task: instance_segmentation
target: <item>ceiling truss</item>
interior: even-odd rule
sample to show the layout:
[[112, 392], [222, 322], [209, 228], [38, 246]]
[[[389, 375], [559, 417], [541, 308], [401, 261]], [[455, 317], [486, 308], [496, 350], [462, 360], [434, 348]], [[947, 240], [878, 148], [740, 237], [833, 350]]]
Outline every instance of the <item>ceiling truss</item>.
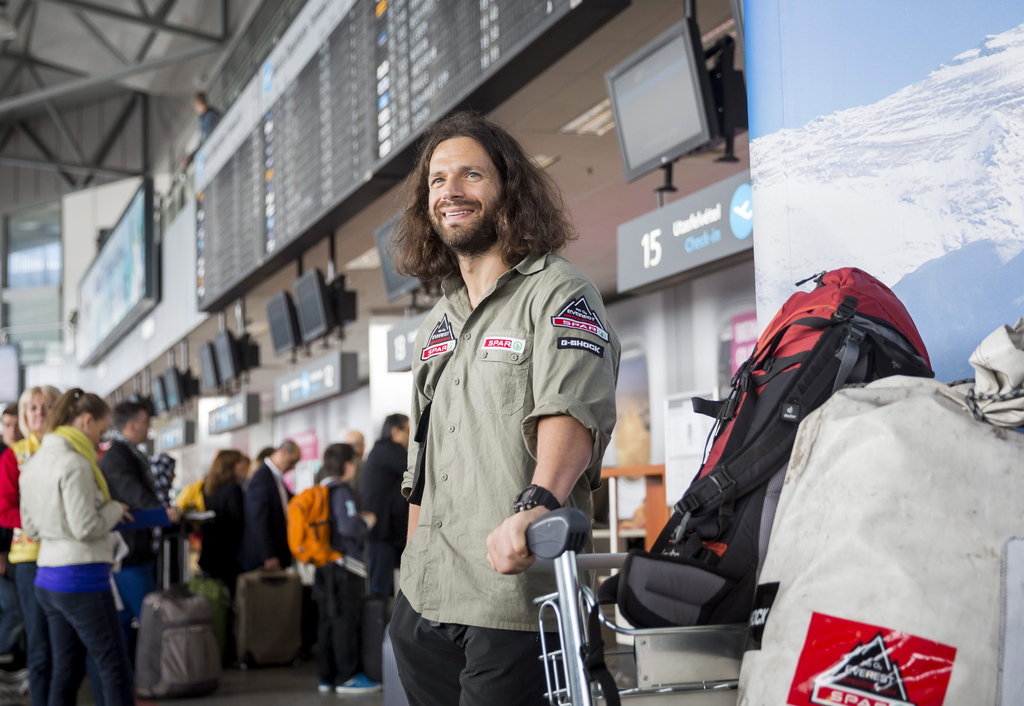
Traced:
[[[56, 171], [69, 189], [77, 189], [89, 185], [96, 177], [123, 178], [147, 173], [150, 167], [150, 147], [148, 137], [148, 95], [125, 88], [130, 97], [118, 114], [101, 126], [102, 136], [92, 156], [86, 154], [60, 106], [58, 99], [109, 86], [125, 79], [223, 49], [228, 39], [228, 0], [216, 0], [219, 17], [219, 32], [213, 33], [167, 21], [178, 0], [163, 0], [151, 11], [143, 0], [134, 0], [135, 12], [84, 0], [24, 0], [13, 19], [24, 41], [18, 50], [5, 41], [0, 42], [0, 62], [9, 67], [6, 75], [0, 74], [0, 165]], [[70, 17], [118, 64], [113, 70], [88, 75], [76, 67], [48, 60], [32, 51], [40, 5], [59, 6], [70, 10]], [[105, 161], [133, 120], [139, 120], [141, 140], [138, 169], [106, 165]], [[128, 50], [117, 45], [94, 20], [99, 17], [115, 20], [148, 30], [141, 44]], [[189, 45], [162, 56], [149, 57], [155, 41], [163, 33], [187, 39]], [[43, 139], [39, 127], [40, 121], [50, 121], [66, 151]], [[11, 153], [12, 139], [16, 135], [22, 136], [20, 153]], [[61, 74], [68, 79], [54, 82], [53, 73]], [[26, 144], [32, 147], [33, 154], [23, 153]], [[24, 116], [41, 110], [43, 115]], [[42, 70], [50, 73], [45, 79]]]

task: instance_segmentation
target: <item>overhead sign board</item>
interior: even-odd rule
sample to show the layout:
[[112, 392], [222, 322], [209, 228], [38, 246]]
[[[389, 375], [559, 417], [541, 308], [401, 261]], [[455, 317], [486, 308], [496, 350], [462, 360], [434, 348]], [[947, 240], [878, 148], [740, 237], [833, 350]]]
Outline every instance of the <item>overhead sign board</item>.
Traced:
[[388, 372], [403, 372], [410, 371], [414, 355], [415, 339], [419, 328], [428, 313], [424, 313], [394, 326], [388, 331]]
[[282, 376], [277, 377], [275, 381], [275, 412], [283, 412], [337, 395], [353, 391], [358, 388], [358, 358], [356, 353], [335, 351], [323, 357], [308, 363]]
[[214, 409], [209, 413], [208, 430], [211, 435], [223, 433], [240, 429], [260, 421], [260, 415], [259, 394], [239, 394], [229, 399], [225, 405]]
[[178, 449], [195, 443], [196, 433], [195, 422], [181, 418], [175, 418], [168, 424], [155, 433], [155, 448], [157, 453], [163, 453], [167, 451]]
[[686, 273], [753, 249], [753, 218], [749, 172], [745, 171], [619, 226], [617, 259], [618, 293], [627, 292]]

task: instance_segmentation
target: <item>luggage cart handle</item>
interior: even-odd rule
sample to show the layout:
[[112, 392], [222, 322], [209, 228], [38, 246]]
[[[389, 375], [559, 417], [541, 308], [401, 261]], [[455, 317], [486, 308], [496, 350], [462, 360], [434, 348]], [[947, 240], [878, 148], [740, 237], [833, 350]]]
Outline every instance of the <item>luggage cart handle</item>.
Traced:
[[555, 559], [567, 551], [580, 552], [585, 546], [590, 527], [584, 514], [576, 508], [561, 508], [543, 516], [531, 525], [526, 531], [527, 545], [530, 552], [542, 559]]

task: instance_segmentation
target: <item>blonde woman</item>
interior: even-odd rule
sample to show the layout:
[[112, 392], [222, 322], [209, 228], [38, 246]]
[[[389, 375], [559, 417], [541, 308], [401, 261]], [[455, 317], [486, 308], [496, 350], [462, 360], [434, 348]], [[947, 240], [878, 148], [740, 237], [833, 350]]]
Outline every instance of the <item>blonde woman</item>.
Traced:
[[37, 567], [38, 545], [27, 538], [23, 532], [20, 508], [20, 484], [21, 468], [39, 449], [45, 422], [53, 404], [61, 392], [53, 386], [38, 386], [26, 389], [20, 396], [18, 406], [18, 424], [24, 438], [15, 443], [0, 456], [0, 526], [14, 530], [14, 535], [8, 561], [13, 572], [24, 624], [27, 647], [27, 658], [32, 706], [47, 706], [51, 669], [51, 652], [45, 615], [36, 602], [34, 584]]
[[24, 467], [21, 482], [23, 528], [29, 536], [40, 541], [35, 585], [37, 599], [46, 615], [53, 656], [49, 706], [73, 706], [76, 702], [80, 674], [84, 672], [87, 655], [94, 662], [105, 706], [134, 706], [131, 667], [111, 587], [112, 545], [109, 532], [123, 519], [130, 519], [127, 506], [112, 500], [107, 483], [97, 463], [96, 447], [110, 423], [110, 407], [98, 396], [75, 388], [61, 395], [50, 409], [40, 447]]

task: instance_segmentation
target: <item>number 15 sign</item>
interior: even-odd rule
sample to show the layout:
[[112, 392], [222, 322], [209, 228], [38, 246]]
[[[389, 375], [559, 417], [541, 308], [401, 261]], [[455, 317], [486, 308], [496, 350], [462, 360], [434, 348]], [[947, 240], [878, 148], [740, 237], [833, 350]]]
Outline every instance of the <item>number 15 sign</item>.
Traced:
[[619, 226], [618, 231], [618, 292], [627, 292], [688, 273], [698, 275], [701, 267], [727, 259], [739, 259], [752, 249], [753, 216], [749, 172], [743, 172]]

